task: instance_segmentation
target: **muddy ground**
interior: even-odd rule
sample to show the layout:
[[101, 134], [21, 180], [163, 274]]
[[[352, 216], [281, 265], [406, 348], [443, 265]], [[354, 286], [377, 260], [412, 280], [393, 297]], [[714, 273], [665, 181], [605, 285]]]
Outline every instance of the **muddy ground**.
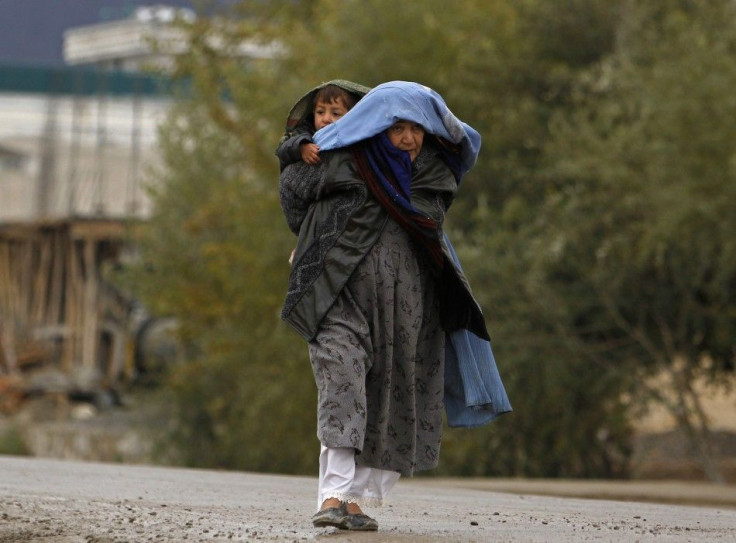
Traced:
[[736, 487], [696, 483], [661, 482], [549, 481], [494, 479], [417, 479], [400, 481], [386, 507], [370, 511], [381, 523], [378, 533], [358, 533], [312, 528], [309, 518], [315, 509], [316, 478], [302, 477], [0, 456], [0, 542], [77, 543], [216, 541], [437, 542], [665, 541], [700, 542], [736, 541]]

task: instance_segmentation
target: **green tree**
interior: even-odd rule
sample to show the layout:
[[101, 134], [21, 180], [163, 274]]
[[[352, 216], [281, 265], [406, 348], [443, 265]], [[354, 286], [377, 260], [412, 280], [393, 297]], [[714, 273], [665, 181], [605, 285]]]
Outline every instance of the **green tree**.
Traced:
[[484, 140], [480, 163], [462, 189], [471, 195], [460, 221], [450, 219], [451, 235], [460, 246], [460, 256], [486, 312], [496, 354], [515, 409], [514, 415], [487, 428], [460, 433], [457, 448], [451, 437], [443, 453], [465, 459], [452, 465], [472, 466], [474, 459], [487, 459], [482, 468], [469, 468], [476, 473], [498, 473], [496, 469], [517, 475], [550, 476], [621, 476], [626, 474], [629, 433], [627, 411], [621, 392], [626, 380], [619, 372], [600, 361], [591, 362], [575, 337], [563, 333], [564, 327], [547, 299], [538, 295], [529, 250], [538, 236], [531, 228], [551, 191], [543, 168], [544, 150], [550, 138], [550, 119], [574, 114], [577, 80], [614, 51], [620, 2], [579, 2], [571, 0], [555, 2], [524, 2], [516, 5], [502, 18], [488, 15], [480, 46], [461, 56], [463, 82], [454, 89], [458, 101], [473, 104], [469, 118], [482, 132]]
[[246, 61], [231, 52], [246, 37], [253, 43], [269, 43], [270, 14], [253, 11], [250, 19], [199, 20], [188, 27], [191, 44], [189, 53], [180, 59], [176, 75], [188, 84], [179, 104], [172, 109], [160, 132], [161, 165], [151, 175], [155, 208], [152, 219], [143, 227], [140, 240], [141, 264], [128, 272], [140, 297], [155, 314], [176, 317], [186, 353], [185, 363], [172, 369], [168, 381], [172, 402], [170, 438], [181, 453], [182, 461], [190, 465], [270, 471], [303, 472], [312, 467], [317, 441], [310, 407], [316, 402], [305, 346], [278, 318], [288, 276], [288, 256], [295, 242], [281, 217], [277, 188], [278, 167], [272, 152], [281, 130], [280, 118], [286, 114], [271, 90], [279, 85], [265, 61]]
[[[552, 476], [617, 476], [626, 474], [629, 394], [637, 382], [631, 368], [651, 368], [643, 344], [623, 326], [642, 316], [647, 326], [638, 331], [648, 342], [658, 338], [653, 302], [674, 304], [682, 277], [665, 271], [695, 255], [676, 242], [692, 238], [687, 246], [700, 251], [702, 270], [688, 268], [687, 280], [721, 297], [697, 318], [720, 325], [686, 329], [681, 345], [701, 331], [708, 337], [710, 369], [725, 368], [733, 322], [712, 316], [732, 310], [733, 277], [726, 266], [707, 267], [707, 260], [733, 261], [733, 248], [705, 235], [722, 205], [698, 192], [706, 184], [710, 195], [729, 196], [716, 176], [685, 180], [711, 163], [676, 138], [657, 138], [658, 130], [678, 127], [682, 138], [701, 113], [685, 123], [688, 106], [683, 93], [679, 108], [670, 109], [659, 96], [677, 96], [677, 70], [691, 69], [692, 92], [724, 100], [728, 83], [696, 86], [697, 66], [679, 63], [689, 38], [714, 43], [719, 17], [707, 19], [687, 1], [650, 13], [631, 1], [569, 0], [390, 2], [386, 0], [317, 0], [303, 1], [242, 2], [230, 19], [200, 19], [189, 27], [191, 47], [179, 64], [179, 74], [191, 80], [192, 95], [173, 113], [162, 134], [163, 166], [158, 173], [157, 211], [141, 245], [149, 270], [140, 272], [143, 298], [159, 312], [179, 318], [191, 361], [174, 376], [176, 434], [190, 445], [187, 462], [203, 465], [297, 472], [314, 471], [314, 390], [303, 341], [278, 320], [288, 269], [284, 263], [294, 241], [281, 219], [276, 196], [277, 165], [273, 153], [286, 113], [294, 100], [318, 82], [340, 77], [371, 85], [391, 79], [416, 80], [437, 88], [458, 115], [480, 131], [484, 142], [479, 163], [465, 181], [447, 225], [488, 319], [494, 347], [516, 413], [480, 430], [447, 432], [440, 473]], [[278, 37], [277, 57], [244, 63], [235, 53], [244, 41], [270, 46]], [[732, 169], [726, 128], [701, 143], [717, 143], [721, 163]], [[676, 159], [688, 157], [689, 174], [677, 173], [680, 198], [667, 187]], [[662, 159], [658, 170], [648, 162], [653, 154]], [[679, 316], [694, 314], [678, 305]], [[659, 154], [666, 141], [671, 155]], [[719, 61], [703, 58], [715, 70]], [[282, 447], [283, 435], [294, 446]]]
[[[711, 449], [710, 430], [693, 382], [704, 377], [715, 383], [723, 373], [733, 371], [736, 324], [736, 217], [731, 206], [736, 194], [733, 142], [736, 132], [730, 120], [736, 112], [733, 90], [736, 80], [736, 13], [732, 2], [682, 2], [668, 9], [629, 3], [621, 30], [618, 52], [583, 79], [576, 113], [554, 119], [553, 137], [548, 146], [546, 176], [552, 189], [534, 224], [530, 273], [535, 295], [555, 309], [564, 334], [579, 341], [580, 352], [631, 377], [632, 397], [665, 404], [690, 439], [710, 480], [723, 481]], [[648, 384], [647, 376], [668, 375], [675, 398]]]
[[[522, 282], [528, 271], [526, 256], [518, 249], [528, 244], [526, 225], [532, 222], [548, 191], [540, 174], [544, 148], [550, 136], [549, 121], [558, 112], [572, 111], [575, 82], [579, 76], [614, 50], [620, 2], [568, 0], [515, 2], [468, 0], [451, 4], [438, 0], [398, 4], [384, 0], [349, 2], [327, 0], [308, 3], [312, 9], [289, 32], [294, 54], [287, 62], [288, 71], [301, 79], [319, 81], [339, 76], [353, 79], [370, 85], [390, 79], [416, 80], [430, 85], [441, 93], [455, 112], [481, 132], [484, 141], [479, 163], [466, 179], [448, 218], [448, 230], [459, 249], [466, 271], [486, 311], [500, 366], [516, 412], [486, 428], [469, 432], [448, 432], [443, 449], [443, 468], [450, 472], [531, 475], [620, 475], [625, 469], [627, 437], [623, 403], [619, 400], [622, 380], [615, 372], [607, 372], [603, 394], [592, 384], [600, 374], [600, 368], [587, 366], [558, 335], [558, 327]], [[572, 415], [581, 408], [592, 414], [584, 417]], [[567, 390], [571, 403], [560, 403]]]

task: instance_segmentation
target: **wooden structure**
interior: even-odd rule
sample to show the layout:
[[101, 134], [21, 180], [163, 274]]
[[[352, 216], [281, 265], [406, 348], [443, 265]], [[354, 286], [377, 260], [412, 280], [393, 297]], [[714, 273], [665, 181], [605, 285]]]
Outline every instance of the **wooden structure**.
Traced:
[[[88, 393], [100, 388], [110, 388], [132, 372], [140, 319], [134, 313], [135, 300], [128, 299], [105, 278], [105, 269], [115, 266], [123, 252], [130, 249], [131, 226], [147, 218], [151, 206], [142, 187], [143, 171], [156, 159], [153, 144], [155, 125], [168, 106], [167, 89], [158, 79], [138, 74], [66, 68], [23, 68], [0, 65], [0, 118], [9, 119], [0, 129], [0, 300], [0, 393], [3, 380], [18, 383], [26, 392], [35, 390], [30, 376], [53, 375], [57, 387], [73, 393], [83, 381]], [[8, 132], [13, 126], [36, 131]]]
[[[168, 325], [153, 326], [148, 318], [130, 315], [132, 300], [125, 300], [105, 279], [102, 269], [115, 262], [128, 245], [128, 225], [147, 218], [151, 206], [140, 183], [146, 167], [155, 162], [154, 142], [157, 124], [169, 107], [173, 84], [169, 78], [141, 74], [140, 70], [154, 66], [165, 71], [188, 44], [181, 28], [172, 24], [175, 19], [193, 21], [196, 15], [190, 10], [158, 5], [136, 8], [125, 18], [65, 30], [63, 49], [66, 63], [75, 67], [51, 68], [0, 64], [0, 375], [17, 375], [26, 367], [41, 363], [59, 368], [68, 375], [77, 369], [96, 370], [110, 383], [124, 374], [128, 358], [126, 345], [145, 336], [160, 338]], [[233, 53], [246, 58], [271, 58], [279, 52], [279, 46], [245, 42]], [[161, 352], [167, 341], [159, 339], [145, 346]], [[220, 40], [213, 38], [212, 47], [218, 47]]]
[[118, 221], [85, 221], [63, 221], [7, 226], [0, 227], [0, 358], [5, 374], [18, 374], [24, 367], [39, 364], [52, 364], [68, 374], [80, 366], [97, 374], [107, 383], [115, 382], [125, 372], [128, 312], [128, 303], [100, 275], [105, 262], [114, 262], [126, 241], [126, 226]]

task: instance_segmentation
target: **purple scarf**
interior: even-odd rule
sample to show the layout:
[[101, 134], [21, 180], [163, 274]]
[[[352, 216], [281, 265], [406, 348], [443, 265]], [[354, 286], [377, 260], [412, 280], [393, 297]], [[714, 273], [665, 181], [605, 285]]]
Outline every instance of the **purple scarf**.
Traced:
[[359, 173], [371, 192], [378, 201], [403, 228], [416, 240], [427, 249], [434, 262], [440, 269], [444, 267], [444, 258], [439, 238], [437, 221], [423, 215], [410, 202], [412, 167], [411, 160], [408, 153], [395, 147], [383, 132], [355, 145], [351, 149], [353, 160]]
[[365, 151], [366, 157], [373, 171], [383, 188], [393, 201], [407, 211], [417, 213], [410, 201], [412, 165], [408, 152], [401, 150], [393, 145], [385, 133], [381, 133], [368, 139]]

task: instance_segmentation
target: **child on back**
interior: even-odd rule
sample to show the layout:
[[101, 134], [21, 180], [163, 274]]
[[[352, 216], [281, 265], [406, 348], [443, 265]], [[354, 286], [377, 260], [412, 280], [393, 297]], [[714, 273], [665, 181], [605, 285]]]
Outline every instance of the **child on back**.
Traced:
[[[300, 226], [288, 218], [300, 216], [314, 199], [316, 187], [319, 180], [319, 172], [311, 167], [320, 165], [319, 148], [312, 140], [313, 133], [338, 120], [350, 110], [370, 89], [361, 85], [345, 80], [332, 80], [313, 89], [303, 96], [292, 108], [287, 119], [286, 129], [276, 150], [279, 159], [281, 172], [279, 187], [281, 205], [291, 229], [297, 235]], [[291, 265], [294, 255], [293, 250], [288, 261]]]
[[279, 159], [281, 172], [288, 165], [301, 161], [310, 165], [316, 165], [320, 163], [319, 148], [312, 140], [312, 135], [318, 130], [336, 121], [351, 109], [370, 89], [358, 84], [343, 80], [332, 80], [313, 89], [303, 96], [292, 108], [288, 116], [286, 130], [275, 152]]

